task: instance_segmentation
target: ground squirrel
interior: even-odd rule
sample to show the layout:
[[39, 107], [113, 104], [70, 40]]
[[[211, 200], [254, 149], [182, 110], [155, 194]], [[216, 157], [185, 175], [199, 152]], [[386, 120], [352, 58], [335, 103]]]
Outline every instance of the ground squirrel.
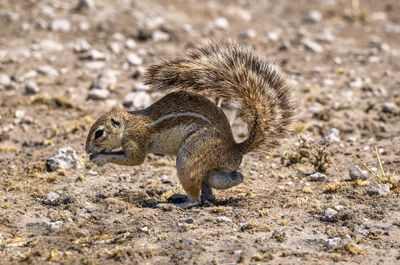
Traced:
[[[268, 151], [278, 146], [280, 139], [286, 135], [288, 126], [292, 119], [294, 111], [288, 84], [278, 67], [249, 47], [244, 47], [232, 42], [222, 44], [212, 43], [207, 46], [191, 51], [181, 58], [174, 58], [149, 67], [145, 75], [145, 83], [158, 90], [171, 92], [147, 108], [139, 111], [112, 110], [99, 118], [92, 126], [87, 137], [86, 150], [90, 154], [90, 159], [97, 164], [114, 163], [122, 165], [138, 165], [143, 162], [147, 153], [169, 154], [176, 155], [176, 164], [179, 180], [189, 197], [185, 205], [214, 199], [212, 188], [219, 189], [227, 189], [243, 182], [243, 175], [237, 171], [243, 155], [256, 149]], [[218, 96], [234, 100], [239, 104], [241, 116], [248, 125], [249, 135], [247, 139], [239, 144], [235, 142], [229, 122], [223, 111], [207, 98], [199, 94], [203, 92], [212, 93]]]

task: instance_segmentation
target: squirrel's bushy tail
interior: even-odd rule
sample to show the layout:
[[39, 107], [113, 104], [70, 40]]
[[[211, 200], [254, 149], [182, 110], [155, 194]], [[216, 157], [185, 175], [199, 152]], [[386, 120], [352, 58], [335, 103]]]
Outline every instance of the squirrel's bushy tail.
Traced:
[[149, 67], [145, 77], [145, 83], [157, 89], [165, 91], [174, 90], [192, 91], [200, 93], [205, 91], [214, 93], [219, 96], [231, 99], [239, 103], [241, 116], [248, 125], [249, 134], [248, 139], [238, 145], [243, 154], [258, 149], [268, 151], [279, 145], [279, 141], [287, 132], [287, 128], [293, 117], [294, 109], [291, 100], [291, 92], [286, 80], [276, 65], [269, 63], [267, 59], [248, 47], [244, 47], [232, 42], [222, 44], [212, 43], [205, 47], [193, 50], [181, 58], [171, 59]]

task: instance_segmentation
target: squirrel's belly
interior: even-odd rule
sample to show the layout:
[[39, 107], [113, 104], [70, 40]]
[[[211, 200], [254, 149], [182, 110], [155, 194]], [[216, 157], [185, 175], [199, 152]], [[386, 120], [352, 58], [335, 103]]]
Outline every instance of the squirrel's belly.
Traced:
[[160, 154], [166, 154], [173, 155], [177, 154], [179, 148], [182, 142], [187, 136], [189, 134], [199, 128], [199, 126], [195, 124], [183, 124], [181, 125], [166, 129], [160, 132], [156, 133], [151, 136], [150, 141], [148, 147], [148, 152]]

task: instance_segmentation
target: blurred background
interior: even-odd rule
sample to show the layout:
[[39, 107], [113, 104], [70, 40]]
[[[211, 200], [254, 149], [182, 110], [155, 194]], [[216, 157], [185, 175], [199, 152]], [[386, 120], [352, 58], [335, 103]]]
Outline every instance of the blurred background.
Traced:
[[[400, 254], [395, 250], [396, 232], [381, 238], [382, 230], [376, 230], [371, 237], [355, 230], [370, 225], [395, 223], [400, 217], [393, 211], [398, 195], [391, 185], [392, 199], [381, 199], [379, 213], [373, 199], [365, 196], [365, 188], [377, 182], [370, 173], [368, 182], [349, 183], [348, 170], [356, 165], [363, 166], [350, 155], [355, 154], [372, 167], [378, 168], [374, 146], [378, 146], [378, 150], [386, 170], [399, 172], [400, 152], [400, 1], [396, 0], [269, 0], [199, 1], [185, 0], [0, 0], [0, 192], [0, 243], [13, 246], [5, 249], [2, 262], [63, 260], [91, 264], [91, 260], [103, 262], [108, 259], [124, 261], [137, 258], [142, 262], [194, 262], [205, 263], [247, 261], [267, 261], [275, 257], [285, 262], [284, 252], [293, 258], [292, 263], [304, 262], [301, 255], [295, 255], [296, 249], [317, 262], [341, 260], [337, 253], [365, 264], [374, 263], [379, 257], [392, 264]], [[251, 154], [244, 159], [242, 171], [247, 178], [244, 184], [232, 190], [220, 192], [216, 195], [224, 201], [217, 210], [212, 207], [201, 209], [205, 216], [199, 217], [196, 212], [183, 213], [176, 209], [168, 210], [153, 209], [156, 201], [164, 201], [166, 195], [179, 188], [173, 158], [150, 156], [144, 165], [137, 167], [118, 167], [111, 164], [99, 169], [89, 162], [83, 148], [88, 130], [95, 118], [114, 107], [134, 110], [144, 108], [163, 95], [141, 83], [146, 66], [213, 40], [228, 39], [250, 45], [281, 66], [293, 88], [298, 111], [293, 133], [281, 148], [265, 159]], [[307, 162], [290, 165], [281, 162], [298, 149], [297, 133], [307, 135], [309, 142], [318, 143], [322, 140], [332, 142], [327, 149], [333, 161], [322, 183], [308, 182], [297, 173], [313, 173], [313, 165]], [[321, 249], [320, 243], [333, 237], [345, 239], [347, 234], [352, 240], [351, 244], [359, 244], [374, 257], [369, 261], [357, 256], [361, 251], [343, 247], [334, 253]], [[325, 208], [337, 205], [356, 211], [346, 215], [356, 228], [342, 220], [329, 228], [319, 220]], [[51, 168], [45, 161], [67, 146], [72, 165], [63, 169]], [[237, 138], [242, 140], [247, 130], [229, 104], [223, 106]], [[249, 222], [250, 218], [254, 221], [237, 238], [229, 225]], [[215, 220], [215, 214], [231, 217], [229, 222], [222, 221], [197, 224], [197, 220]], [[108, 239], [127, 248], [117, 250], [114, 245], [95, 245], [90, 243]], [[263, 239], [253, 241], [259, 233], [275, 242], [267, 249]], [[211, 254], [202, 257], [189, 249], [201, 249]], [[285, 220], [290, 222], [286, 230], [271, 228], [272, 224], [282, 227]], [[313, 233], [313, 225], [300, 226], [309, 222], [318, 224], [320, 233]], [[327, 189], [338, 193], [326, 194], [323, 187], [333, 181]], [[154, 244], [155, 254], [146, 248], [145, 244]], [[300, 241], [312, 233], [312, 241]], [[378, 237], [381, 246], [374, 246], [373, 240]], [[131, 244], [138, 244], [142, 252], [137, 252]], [[160, 249], [173, 249], [172, 254]], [[127, 231], [123, 238], [115, 236]], [[58, 198], [53, 203], [50, 194]]]

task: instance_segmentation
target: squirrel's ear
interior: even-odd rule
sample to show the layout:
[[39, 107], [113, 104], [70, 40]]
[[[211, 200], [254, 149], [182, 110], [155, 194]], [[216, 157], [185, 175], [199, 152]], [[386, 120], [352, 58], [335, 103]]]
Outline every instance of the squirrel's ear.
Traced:
[[121, 123], [113, 118], [111, 118], [111, 124], [116, 128], [120, 128], [121, 124]]

